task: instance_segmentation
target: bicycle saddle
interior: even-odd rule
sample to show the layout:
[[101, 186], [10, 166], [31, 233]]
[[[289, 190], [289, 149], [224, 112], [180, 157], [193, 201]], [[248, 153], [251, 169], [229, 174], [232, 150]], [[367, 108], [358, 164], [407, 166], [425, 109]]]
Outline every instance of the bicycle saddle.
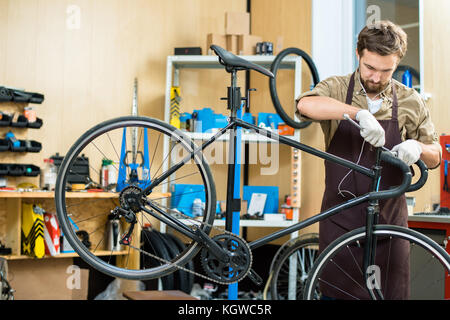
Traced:
[[261, 73], [271, 78], [275, 78], [274, 77], [273, 73], [266, 69], [260, 66], [250, 62], [237, 56], [222, 48], [216, 45], [211, 45], [210, 47], [216, 54], [219, 58], [219, 62], [226, 67], [227, 71], [229, 72], [234, 69], [235, 70], [247, 70], [251, 69]]

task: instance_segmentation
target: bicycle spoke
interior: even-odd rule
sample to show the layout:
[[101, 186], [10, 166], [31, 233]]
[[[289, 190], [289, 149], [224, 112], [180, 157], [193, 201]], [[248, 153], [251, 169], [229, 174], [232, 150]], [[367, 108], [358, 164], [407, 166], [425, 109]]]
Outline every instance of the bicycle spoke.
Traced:
[[179, 142], [178, 140], [175, 144], [174, 142], [170, 150], [161, 163], [158, 169], [155, 173], [152, 179], [152, 181], [155, 180], [155, 177], [167, 159], [175, 147], [176, 146], [177, 146]]
[[153, 164], [156, 153], [159, 143], [161, 135], [161, 132], [158, 136], [157, 142], [155, 147], [151, 162], [150, 163], [150, 170], [152, 166], [152, 164]]
[[365, 290], [365, 288], [361, 286], [362, 285], [347, 273], [349, 272], [347, 272], [340, 267], [334, 260], [330, 260], [330, 262], [331, 262], [343, 273], [352, 281], [357, 285], [364, 290]]
[[[97, 150], [102, 154], [105, 159], [109, 159], [111, 157], [108, 157], [99, 149], [95, 143], [95, 142], [92, 141], [92, 143]], [[113, 162], [113, 164], [114, 168], [118, 171], [116, 172], [119, 172], [119, 170], [114, 164]], [[92, 168], [90, 164], [90, 167], [94, 170], [96, 170]], [[99, 174], [99, 173], [97, 170], [96, 172]]]
[[347, 246], [347, 248], [352, 257], [353, 260], [358, 269], [363, 277], [364, 277], [364, 276], [363, 272], [355, 258], [349, 246]]
[[390, 261], [390, 257], [392, 241], [392, 237], [390, 237], [388, 255], [387, 265], [386, 276], [385, 274], [386, 279], [385, 280], [384, 291], [387, 292], [387, 288], [389, 275]]
[[120, 160], [120, 157], [116, 150], [116, 149], [113, 143], [112, 142], [111, 138], [110, 137], [109, 133], [107, 133], [107, 136], [109, 140], [111, 145], [113, 148], [118, 160]]
[[319, 279], [320, 282], [324, 283], [333, 288], [351, 297], [356, 300], [360, 300], [360, 299], [341, 289], [322, 279]]

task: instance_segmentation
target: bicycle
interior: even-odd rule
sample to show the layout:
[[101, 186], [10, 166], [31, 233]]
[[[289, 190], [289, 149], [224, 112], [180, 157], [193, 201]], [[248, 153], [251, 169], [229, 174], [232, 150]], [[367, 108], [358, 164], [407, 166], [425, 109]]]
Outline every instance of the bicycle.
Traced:
[[[262, 279], [252, 268], [252, 250], [279, 238], [297, 231], [337, 214], [341, 211], [362, 203], [367, 203], [367, 225], [347, 233], [331, 244], [317, 259], [307, 276], [306, 285], [300, 290], [305, 299], [321, 298], [319, 285], [321, 273], [341, 249], [361, 250], [364, 254], [362, 261], [355, 261], [355, 268], [361, 269], [361, 278], [353, 280], [364, 289], [364, 294], [359, 298], [384, 299], [381, 283], [368, 286], [371, 275], [366, 271], [376, 263], [376, 245], [407, 240], [414, 247], [418, 247], [431, 256], [444, 281], [449, 281], [450, 258], [446, 251], [435, 242], [416, 231], [401, 227], [378, 224], [378, 204], [380, 200], [397, 197], [407, 192], [418, 190], [426, 183], [428, 170], [422, 161], [416, 162], [421, 172], [418, 182], [412, 184], [412, 175], [408, 166], [388, 151], [377, 147], [375, 163], [372, 168], [367, 168], [243, 121], [237, 116], [243, 99], [237, 84], [237, 71], [254, 70], [270, 78], [271, 90], [275, 82], [276, 65], [271, 67], [273, 72], [234, 55], [220, 47], [212, 45], [211, 49], [217, 54], [218, 60], [231, 76], [231, 85], [228, 89], [227, 101], [230, 114], [227, 125], [198, 147], [185, 133], [162, 121], [147, 117], [127, 116], [104, 121], [86, 132], [71, 147], [59, 168], [55, 193], [56, 207], [60, 225], [69, 243], [82, 259], [98, 270], [114, 277], [137, 280], [160, 278], [178, 270], [193, 272], [185, 267], [200, 251], [200, 260], [205, 274], [193, 273], [198, 276], [219, 284], [228, 284], [238, 282], [247, 277], [258, 284], [262, 284]], [[250, 130], [277, 142], [343, 166], [370, 178], [372, 183], [370, 192], [326, 210], [312, 217], [248, 243], [240, 237], [230, 232], [232, 212], [239, 211], [240, 201], [233, 196], [235, 160], [228, 163], [228, 171], [225, 230], [213, 226], [216, 209], [216, 196], [215, 185], [209, 166], [202, 155], [202, 151], [227, 132], [230, 133], [229, 154], [235, 155], [238, 128]], [[120, 141], [130, 127], [137, 138], [139, 150], [142, 139], [154, 142], [153, 153], [150, 160], [151, 173], [146, 183], [139, 185], [131, 183], [121, 190], [117, 190], [117, 202], [112, 210], [101, 208], [93, 215], [89, 200], [72, 203], [66, 192], [68, 176], [75, 173], [73, 166], [78, 155], [83, 154], [99, 163], [102, 157], [114, 155], [120, 158], [113, 142]], [[142, 250], [140, 244], [140, 229], [154, 221], [162, 222], [185, 238], [186, 248], [177, 256], [171, 259], [164, 259], [152, 253]], [[164, 194], [169, 184], [186, 180], [191, 184], [199, 184], [201, 188], [188, 191], [204, 197], [205, 206], [204, 215], [196, 219], [179, 211], [182, 207], [172, 207], [170, 195]], [[114, 251], [107, 258], [96, 256], [96, 250], [102, 249], [105, 241], [99, 227], [109, 214], [122, 221], [123, 233], [120, 243], [124, 249], [123, 255], [114, 260]], [[377, 190], [383, 163], [395, 166], [402, 174], [402, 183], [387, 190]], [[89, 231], [93, 250], [89, 250], [77, 236], [70, 217], [82, 228]], [[133, 255], [149, 256], [160, 264], [144, 269], [131, 263]], [[170, 152], [164, 155], [156, 154], [163, 134], [170, 139]], [[288, 248], [279, 261], [283, 262], [300, 247], [294, 244]], [[159, 172], [166, 160], [172, 162], [166, 171]], [[220, 234], [213, 236], [208, 235], [214, 229], [220, 229]], [[136, 172], [129, 172], [130, 179]], [[95, 168], [91, 167], [92, 171], [99, 173]], [[284, 54], [292, 52], [287, 49]]]
[[15, 291], [11, 286], [8, 280], [7, 279], [8, 273], [8, 269], [7, 260], [3, 258], [0, 257], [0, 300], [14, 300], [14, 293]]

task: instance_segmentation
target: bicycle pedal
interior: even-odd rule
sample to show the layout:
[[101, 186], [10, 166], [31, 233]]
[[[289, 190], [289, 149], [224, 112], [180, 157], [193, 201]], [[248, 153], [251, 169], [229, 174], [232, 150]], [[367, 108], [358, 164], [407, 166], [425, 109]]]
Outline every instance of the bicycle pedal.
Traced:
[[252, 282], [259, 286], [261, 286], [263, 283], [263, 279], [252, 269], [251, 268], [247, 276]]

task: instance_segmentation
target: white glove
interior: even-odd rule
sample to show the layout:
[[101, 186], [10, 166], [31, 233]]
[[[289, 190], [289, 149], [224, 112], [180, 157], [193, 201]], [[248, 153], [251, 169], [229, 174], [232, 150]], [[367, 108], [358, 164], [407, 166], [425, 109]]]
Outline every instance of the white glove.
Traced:
[[380, 147], [384, 146], [385, 142], [385, 132], [384, 130], [374, 116], [367, 110], [360, 110], [356, 115], [356, 119], [359, 123], [361, 129], [360, 133], [363, 139], [375, 147]]
[[422, 152], [422, 148], [418, 142], [410, 139], [403, 142], [395, 146], [394, 147], [391, 151], [397, 153], [397, 157], [403, 161], [409, 166], [410, 166], [417, 162], [420, 158]]

